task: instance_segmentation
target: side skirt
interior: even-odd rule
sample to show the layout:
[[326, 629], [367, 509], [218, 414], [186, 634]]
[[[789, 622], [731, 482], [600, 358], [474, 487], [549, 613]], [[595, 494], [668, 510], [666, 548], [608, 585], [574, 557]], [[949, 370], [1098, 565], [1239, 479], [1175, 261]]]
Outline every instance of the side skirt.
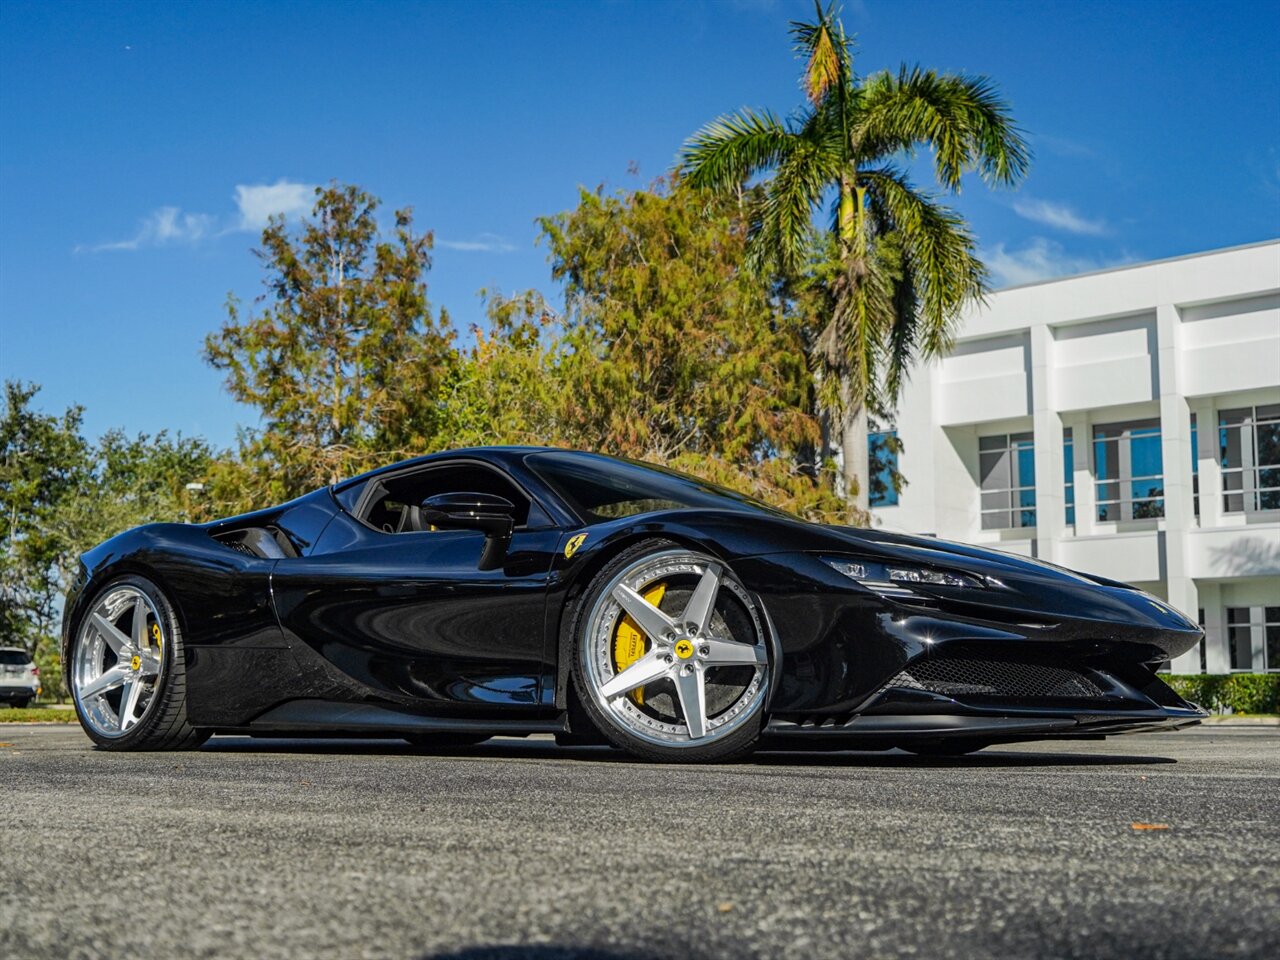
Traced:
[[315, 735], [329, 733], [392, 737], [415, 733], [466, 733], [519, 736], [537, 733], [558, 734], [568, 730], [567, 721], [563, 715], [550, 719], [518, 718], [479, 719], [471, 718], [424, 716], [374, 704], [339, 703], [320, 700], [294, 700], [280, 705], [261, 715], [244, 727], [229, 728], [218, 732], [258, 734], [304, 734]]

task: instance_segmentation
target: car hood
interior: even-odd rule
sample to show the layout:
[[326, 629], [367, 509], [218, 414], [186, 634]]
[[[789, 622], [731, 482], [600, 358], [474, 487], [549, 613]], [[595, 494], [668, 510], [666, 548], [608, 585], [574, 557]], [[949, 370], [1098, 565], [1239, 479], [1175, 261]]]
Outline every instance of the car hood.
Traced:
[[907, 559], [943, 566], [948, 564], [969, 569], [971, 562], [977, 562], [985, 574], [997, 576], [987, 568], [999, 568], [1016, 574], [1080, 584], [1084, 583], [1131, 589], [1125, 584], [1075, 571], [1044, 561], [987, 548], [929, 537], [914, 536], [854, 527], [834, 527], [834, 531], [846, 542], [854, 546]]

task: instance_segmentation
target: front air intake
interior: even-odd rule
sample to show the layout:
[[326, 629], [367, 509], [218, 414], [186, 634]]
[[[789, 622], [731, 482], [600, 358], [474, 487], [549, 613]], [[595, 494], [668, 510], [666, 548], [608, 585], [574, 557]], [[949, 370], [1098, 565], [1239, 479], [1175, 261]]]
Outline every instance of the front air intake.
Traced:
[[915, 661], [884, 686], [916, 689], [951, 697], [1044, 698], [1101, 698], [1105, 694], [1088, 675], [1077, 669], [1030, 662], [1017, 662], [964, 658], [935, 657]]

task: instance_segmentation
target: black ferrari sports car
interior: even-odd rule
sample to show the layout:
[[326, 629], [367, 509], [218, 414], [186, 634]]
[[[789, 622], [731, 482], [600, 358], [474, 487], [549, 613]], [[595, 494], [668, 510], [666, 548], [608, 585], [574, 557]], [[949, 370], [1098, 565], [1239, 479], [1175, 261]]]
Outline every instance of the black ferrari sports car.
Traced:
[[1201, 629], [1162, 601], [1128, 586], [999, 552], [875, 530], [811, 524], [734, 493], [661, 468], [589, 453], [537, 448], [485, 448], [432, 455], [380, 469], [271, 509], [205, 524], [153, 524], [126, 532], [87, 552], [67, 600], [62, 651], [78, 717], [91, 738], [106, 749], [186, 749], [214, 734], [395, 736], [426, 747], [458, 746], [495, 736], [552, 733], [564, 742], [608, 742], [643, 758], [667, 761], [719, 760], [742, 755], [761, 743], [960, 754], [998, 743], [1045, 738], [1085, 738], [1194, 724], [1205, 714], [1161, 681], [1156, 668], [1199, 642]]

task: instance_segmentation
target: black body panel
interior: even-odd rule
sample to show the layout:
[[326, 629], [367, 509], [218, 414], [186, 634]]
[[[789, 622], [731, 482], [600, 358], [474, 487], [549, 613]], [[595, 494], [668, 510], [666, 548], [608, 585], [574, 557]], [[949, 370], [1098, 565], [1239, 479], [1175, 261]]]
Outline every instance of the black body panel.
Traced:
[[[775, 636], [768, 734], [877, 744], [960, 735], [998, 740], [1111, 733], [1192, 722], [1201, 715], [1156, 678], [1155, 666], [1191, 648], [1202, 636], [1197, 625], [1139, 591], [1030, 560], [963, 545], [860, 529], [811, 525], [739, 499], [699, 493], [698, 505], [609, 519], [583, 513], [526, 462], [538, 448], [495, 448], [436, 455], [374, 472], [272, 509], [203, 525], [151, 525], [126, 532], [86, 553], [64, 617], [64, 648], [95, 591], [121, 573], [152, 578], [177, 608], [186, 646], [190, 720], [209, 729], [257, 731], [484, 729], [525, 732], [568, 729], [569, 611], [595, 575], [619, 550], [642, 539], [663, 538], [710, 554], [728, 565], [760, 602]], [[517, 528], [500, 568], [479, 570], [484, 534], [468, 530], [388, 532], [356, 517], [377, 483], [431, 469], [478, 463], [527, 499], [529, 526]], [[912, 583], [910, 590], [880, 589], [836, 571], [824, 558], [955, 571], [981, 586]], [[586, 470], [610, 471], [611, 458], [565, 453]]]
[[318, 656], [349, 678], [390, 701], [434, 708], [538, 707], [554, 681], [554, 664], [546, 662], [542, 628], [549, 570], [563, 535], [556, 529], [516, 532], [502, 568], [483, 572], [476, 567], [485, 537], [474, 530], [388, 535], [365, 528], [347, 516], [336, 518], [314, 557], [280, 560], [272, 578], [276, 604], [285, 636], [300, 657]]

